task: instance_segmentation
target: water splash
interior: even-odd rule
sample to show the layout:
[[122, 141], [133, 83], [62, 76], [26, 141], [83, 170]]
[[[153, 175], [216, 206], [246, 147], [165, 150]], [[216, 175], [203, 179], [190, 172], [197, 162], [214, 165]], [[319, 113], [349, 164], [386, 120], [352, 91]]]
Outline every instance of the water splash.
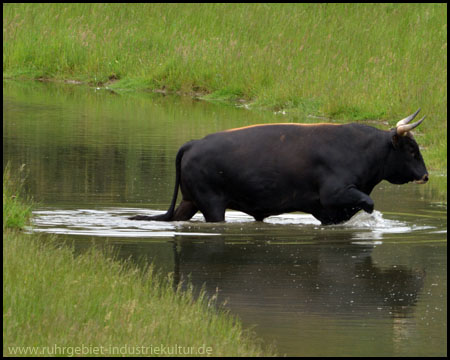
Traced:
[[[219, 234], [209, 233], [187, 232], [179, 231], [180, 225], [175, 222], [139, 221], [129, 220], [128, 217], [136, 213], [138, 209], [116, 208], [109, 208], [100, 210], [81, 209], [67, 210], [38, 210], [33, 212], [32, 229], [29, 231], [59, 234], [81, 235], [109, 237], [137, 237], [141, 238], [150, 237], [173, 237], [179, 235], [202, 236], [221, 235]], [[154, 211], [151, 215], [155, 215], [162, 212]]]
[[371, 231], [357, 232], [353, 233], [353, 239], [358, 240], [352, 243], [355, 244], [364, 244], [368, 242], [373, 244], [377, 243], [379, 244], [382, 242], [373, 242], [376, 240], [380, 240], [384, 238], [386, 234], [399, 234], [410, 233], [414, 231], [431, 229], [433, 227], [427, 226], [419, 226], [398, 220], [386, 219], [384, 218], [382, 212], [375, 211], [371, 214], [362, 211], [358, 213], [351, 219], [342, 225], [354, 229], [366, 229]]
[[[322, 226], [319, 221], [310, 214], [292, 213], [269, 217], [262, 223], [255, 222], [254, 218], [241, 212], [231, 211], [226, 212], [226, 223], [219, 226], [204, 223], [204, 217], [199, 213], [194, 216], [190, 222], [133, 221], [127, 218], [138, 213], [143, 213], [142, 209], [128, 208], [106, 208], [104, 209], [45, 209], [33, 211], [33, 225], [29, 231], [62, 234], [109, 237], [154, 238], [184, 236], [208, 236], [221, 235], [221, 231], [237, 224], [247, 224], [250, 228], [255, 223], [261, 231], [266, 227], [273, 227], [278, 225], [289, 226], [298, 226], [308, 228], [313, 231], [326, 229], [336, 231], [354, 230], [351, 237], [356, 241], [371, 241], [383, 239], [386, 233], [390, 234], [407, 233], [419, 230], [429, 229], [430, 227], [418, 226], [397, 220], [385, 219], [380, 211], [374, 211], [371, 215], [361, 211], [350, 220], [344, 224], [332, 226]], [[145, 215], [157, 215], [164, 212], [155, 210], [145, 210]], [[246, 226], [240, 229], [245, 232]]]

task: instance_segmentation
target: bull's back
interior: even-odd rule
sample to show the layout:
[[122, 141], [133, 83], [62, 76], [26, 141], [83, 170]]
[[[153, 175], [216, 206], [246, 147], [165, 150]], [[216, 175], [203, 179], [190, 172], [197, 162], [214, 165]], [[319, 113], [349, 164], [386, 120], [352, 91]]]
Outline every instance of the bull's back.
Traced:
[[196, 142], [186, 159], [194, 158], [198, 162], [211, 166], [215, 164], [226, 163], [225, 165], [231, 165], [235, 168], [247, 167], [254, 168], [272, 168], [277, 165], [282, 168], [289, 168], [293, 166], [312, 166], [313, 163], [321, 161], [321, 157], [329, 157], [328, 152], [332, 152], [338, 141], [345, 142], [346, 132], [345, 125], [323, 124], [310, 125], [294, 124], [269, 124], [265, 125], [255, 125], [211, 134]]
[[228, 196], [239, 198], [256, 199], [263, 199], [267, 204], [267, 198], [273, 194], [280, 196], [285, 192], [292, 192], [294, 188], [302, 188], [306, 193], [315, 191], [321, 169], [320, 165], [328, 155], [323, 153], [333, 143], [336, 136], [336, 130], [343, 126], [329, 124], [317, 125], [274, 124], [253, 126], [230, 130], [212, 134], [200, 140], [194, 141], [192, 146], [184, 155], [182, 163], [182, 184], [187, 192], [195, 188], [206, 188], [224, 192]]

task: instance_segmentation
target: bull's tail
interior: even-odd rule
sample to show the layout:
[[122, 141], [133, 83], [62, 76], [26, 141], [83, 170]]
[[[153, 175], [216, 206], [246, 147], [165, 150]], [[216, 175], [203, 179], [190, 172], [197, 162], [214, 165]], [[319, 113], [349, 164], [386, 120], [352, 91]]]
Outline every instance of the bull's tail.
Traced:
[[180, 184], [181, 174], [181, 162], [184, 152], [191, 147], [191, 143], [185, 143], [179, 150], [176, 157], [176, 178], [174, 191], [172, 201], [170, 206], [166, 213], [164, 214], [152, 216], [141, 215], [137, 215], [129, 218], [131, 220], [142, 220], [165, 221], [171, 221], [173, 218], [178, 193], [178, 189]]

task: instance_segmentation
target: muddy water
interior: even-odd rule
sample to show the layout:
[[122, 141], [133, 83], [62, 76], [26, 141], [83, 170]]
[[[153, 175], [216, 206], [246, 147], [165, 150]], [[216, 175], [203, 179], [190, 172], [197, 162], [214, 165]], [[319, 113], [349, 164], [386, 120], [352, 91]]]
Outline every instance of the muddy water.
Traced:
[[139, 222], [127, 220], [129, 215], [160, 213], [168, 207], [172, 195], [174, 176], [174, 158], [178, 147], [187, 141], [223, 129], [258, 123], [305, 120], [187, 99], [149, 95], [118, 95], [108, 91], [67, 85], [3, 82], [3, 165], [9, 160], [13, 169], [25, 164], [27, 189], [40, 204], [34, 215], [32, 231], [57, 234], [63, 240], [72, 240], [78, 252], [95, 242], [112, 244], [123, 257], [151, 261], [164, 272], [173, 272], [176, 282], [189, 278], [197, 289], [203, 287], [236, 315], [266, 343], [275, 345], [279, 354], [306, 356], [427, 356], [446, 355], [447, 301], [447, 214], [445, 178], [433, 173], [429, 184], [396, 186], [382, 181], [372, 194], [376, 211], [372, 214], [359, 213], [345, 225], [324, 227], [310, 215], [298, 213], [270, 217], [261, 223], [242, 213], [228, 211], [225, 224], [206, 224], [198, 213], [191, 222]]

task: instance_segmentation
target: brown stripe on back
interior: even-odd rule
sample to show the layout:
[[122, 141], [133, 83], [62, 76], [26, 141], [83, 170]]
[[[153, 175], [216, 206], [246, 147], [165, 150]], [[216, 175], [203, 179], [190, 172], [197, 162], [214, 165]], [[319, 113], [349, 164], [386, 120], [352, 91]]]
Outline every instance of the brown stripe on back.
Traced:
[[286, 125], [305, 126], [315, 126], [332, 125], [337, 126], [342, 124], [326, 123], [315, 123], [311, 124], [291, 123], [269, 123], [267, 124], [258, 124], [235, 128], [224, 130], [224, 132], [228, 132], [237, 131], [249, 128], [266, 126], [277, 125]]

